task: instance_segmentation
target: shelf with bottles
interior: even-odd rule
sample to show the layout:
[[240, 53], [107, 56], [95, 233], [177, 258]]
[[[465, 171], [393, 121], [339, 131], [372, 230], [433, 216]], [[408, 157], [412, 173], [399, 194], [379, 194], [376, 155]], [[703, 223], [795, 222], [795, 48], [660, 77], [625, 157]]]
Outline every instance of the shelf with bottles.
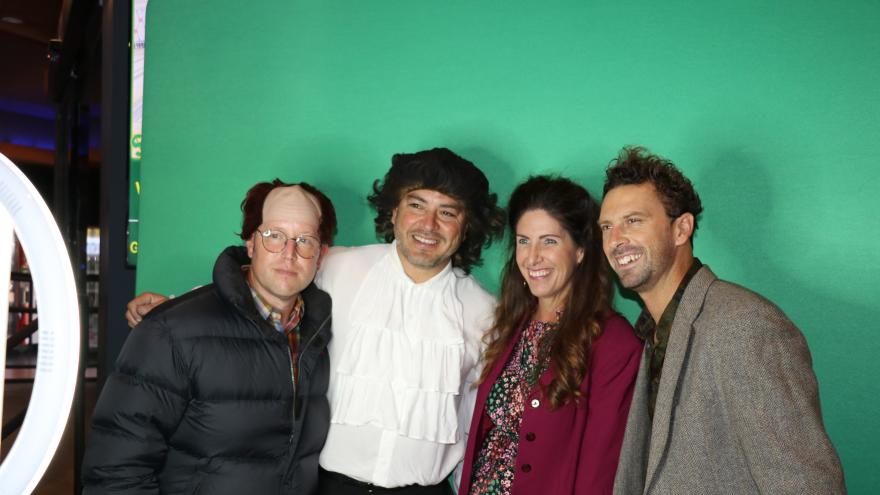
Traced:
[[[26, 256], [22, 247], [14, 235], [8, 295], [9, 306], [6, 333], [6, 339], [19, 333], [37, 318], [39, 311], [33, 288], [33, 284]], [[100, 230], [96, 227], [91, 227], [86, 230], [86, 251], [85, 262], [81, 265], [78, 275], [84, 283], [84, 294], [80, 294], [80, 298], [84, 301], [87, 313], [87, 326], [89, 349], [97, 349], [98, 340], [100, 280], [99, 267], [100, 243]], [[32, 346], [39, 343], [39, 332], [35, 332], [23, 341], [21, 345]]]

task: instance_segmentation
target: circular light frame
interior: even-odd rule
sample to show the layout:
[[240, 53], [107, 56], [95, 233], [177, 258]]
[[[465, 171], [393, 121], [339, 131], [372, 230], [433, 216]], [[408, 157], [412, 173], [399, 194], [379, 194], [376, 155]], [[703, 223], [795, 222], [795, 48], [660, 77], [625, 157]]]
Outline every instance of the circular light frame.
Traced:
[[48, 207], [33, 185], [7, 157], [0, 153], [0, 205], [9, 213], [19, 239], [27, 255], [35, 292], [39, 305], [39, 350], [37, 356], [36, 373], [27, 414], [11, 449], [0, 467], [0, 483], [3, 493], [31, 494], [45, 472], [58, 446], [66, 425], [77, 381], [80, 339], [80, 319], [76, 286], [68, 252], [57, 225]]

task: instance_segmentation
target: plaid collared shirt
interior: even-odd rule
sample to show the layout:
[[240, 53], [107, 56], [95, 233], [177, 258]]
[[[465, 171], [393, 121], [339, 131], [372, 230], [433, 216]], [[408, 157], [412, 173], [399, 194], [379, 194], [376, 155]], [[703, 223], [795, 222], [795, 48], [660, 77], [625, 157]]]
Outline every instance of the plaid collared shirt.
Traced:
[[653, 417], [666, 350], [673, 321], [683, 294], [690, 280], [703, 265], [698, 258], [694, 258], [693, 263], [680, 283], [670, 302], [665, 309], [659, 321], [656, 325], [651, 315], [645, 307], [635, 323], [635, 332], [646, 344], [646, 351], [650, 366], [649, 373], [649, 414]]
[[297, 364], [299, 339], [299, 325], [305, 310], [302, 295], [298, 295], [291, 312], [286, 322], [282, 322], [282, 316], [281, 312], [274, 308], [263, 300], [253, 287], [249, 285], [255, 304], [256, 308], [261, 316], [278, 331], [286, 336], [288, 340], [292, 368], [292, 372], [294, 383], [296, 383], [298, 378], [298, 368]]
[[254, 299], [255, 305], [260, 315], [279, 332], [286, 334], [296, 330], [304, 312], [304, 301], [301, 295], [298, 295], [293, 308], [286, 322], [282, 323], [282, 313], [264, 301], [259, 295], [253, 287], [250, 287], [251, 292]]

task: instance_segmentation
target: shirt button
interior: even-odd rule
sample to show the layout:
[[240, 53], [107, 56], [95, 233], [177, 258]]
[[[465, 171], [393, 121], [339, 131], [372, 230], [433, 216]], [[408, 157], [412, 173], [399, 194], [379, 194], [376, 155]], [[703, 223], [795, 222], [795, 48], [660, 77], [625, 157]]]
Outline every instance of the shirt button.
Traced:
[[537, 399], [532, 399], [530, 404], [532, 408], [538, 408], [540, 405], [540, 401]]
[[522, 471], [527, 473], [531, 471], [531, 465], [529, 464], [524, 464], [521, 469], [522, 469]]
[[534, 433], [532, 432], [530, 432], [526, 434], [526, 440], [532, 442], [530, 441], [534, 441], [536, 437]]

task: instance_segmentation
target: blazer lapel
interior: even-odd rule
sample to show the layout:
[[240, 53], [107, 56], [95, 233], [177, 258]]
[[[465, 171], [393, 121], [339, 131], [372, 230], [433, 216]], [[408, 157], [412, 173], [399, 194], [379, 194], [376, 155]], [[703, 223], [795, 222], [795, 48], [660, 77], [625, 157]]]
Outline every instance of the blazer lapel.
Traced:
[[675, 315], [669, 337], [658, 390], [652, 427], [645, 486], [646, 491], [650, 488], [651, 482], [668, 445], [673, 409], [677, 401], [682, 371], [692, 335], [692, 325], [700, 313], [709, 287], [716, 277], [705, 264], [693, 277], [686, 288]]
[[648, 408], [648, 363], [646, 354], [643, 349], [640, 364], [621, 448], [619, 461], [614, 483], [613, 495], [631, 495], [643, 493], [645, 485], [648, 448], [650, 439], [651, 426]]

